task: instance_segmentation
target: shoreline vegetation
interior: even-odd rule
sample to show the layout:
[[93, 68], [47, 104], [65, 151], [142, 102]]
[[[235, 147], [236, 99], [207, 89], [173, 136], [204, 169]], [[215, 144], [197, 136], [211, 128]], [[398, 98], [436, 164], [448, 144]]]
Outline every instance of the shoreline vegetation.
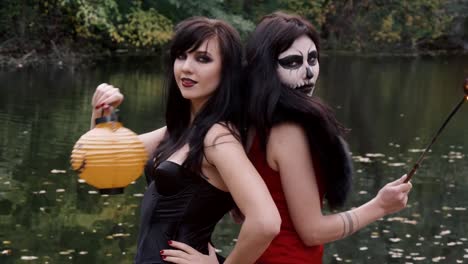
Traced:
[[0, 70], [11, 70], [49, 66], [76, 68], [84, 68], [109, 60], [113, 61], [128, 58], [160, 58], [166, 48], [172, 33], [173, 25], [186, 17], [198, 15], [225, 19], [236, 27], [245, 39], [263, 15], [279, 10], [300, 14], [310, 20], [320, 32], [324, 53], [330, 55], [354, 55], [367, 57], [396, 56], [411, 57], [449, 55], [468, 55], [468, 0], [421, 0], [399, 1], [363, 0], [318, 0], [314, 1], [304, 0], [139, 0], [132, 1], [122, 0], [1, 0], [0, 5]]
[[[47, 67], [67, 68], [76, 69], [83, 69], [88, 68], [100, 63], [104, 63], [141, 60], [142, 63], [149, 63], [161, 60], [161, 53], [135, 52], [130, 52], [122, 51], [115, 53], [109, 53], [105, 54], [99, 53], [94, 54], [90, 53], [83, 53], [70, 51], [54, 52], [46, 54], [42, 54], [32, 50], [26, 54], [4, 55], [0, 55], [0, 71], [8, 71], [24, 69], [32, 69], [46, 66]], [[375, 52], [356, 52], [344, 50], [325, 50], [321, 53], [323, 57], [334, 56], [354, 56], [368, 58], [377, 57], [405, 57], [409, 58], [424, 57], [453, 56], [468, 56], [468, 50], [432, 50], [413, 52], [393, 52], [389, 51]]]

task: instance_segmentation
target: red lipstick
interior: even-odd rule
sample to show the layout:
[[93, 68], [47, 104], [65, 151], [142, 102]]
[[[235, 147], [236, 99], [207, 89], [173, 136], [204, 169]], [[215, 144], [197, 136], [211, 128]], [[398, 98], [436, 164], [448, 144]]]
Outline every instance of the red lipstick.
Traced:
[[197, 82], [191, 79], [187, 78], [182, 78], [181, 81], [182, 81], [182, 85], [187, 88], [189, 88], [195, 85]]

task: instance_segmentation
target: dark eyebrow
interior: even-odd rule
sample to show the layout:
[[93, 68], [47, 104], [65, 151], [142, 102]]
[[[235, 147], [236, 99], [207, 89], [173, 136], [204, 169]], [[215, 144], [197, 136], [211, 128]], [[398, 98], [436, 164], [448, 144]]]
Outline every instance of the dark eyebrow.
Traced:
[[211, 57], [211, 55], [208, 51], [204, 50], [206, 51], [201, 50], [197, 50], [192, 52], [196, 55], [205, 55]]

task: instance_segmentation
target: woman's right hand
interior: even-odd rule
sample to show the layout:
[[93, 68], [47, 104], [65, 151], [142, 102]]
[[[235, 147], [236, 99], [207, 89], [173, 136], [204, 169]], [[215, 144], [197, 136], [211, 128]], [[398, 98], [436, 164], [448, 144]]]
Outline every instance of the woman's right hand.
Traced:
[[103, 109], [104, 111], [104, 115], [110, 114], [110, 107], [116, 108], [121, 104], [124, 98], [123, 94], [121, 93], [119, 89], [111, 85], [106, 83], [102, 83], [97, 87], [92, 99], [92, 106], [97, 118], [101, 115]]
[[397, 212], [405, 208], [408, 200], [408, 195], [413, 185], [409, 182], [404, 184], [404, 180], [406, 179], [406, 175], [404, 175], [401, 178], [387, 184], [380, 190], [375, 198], [379, 205], [384, 211], [386, 215]]

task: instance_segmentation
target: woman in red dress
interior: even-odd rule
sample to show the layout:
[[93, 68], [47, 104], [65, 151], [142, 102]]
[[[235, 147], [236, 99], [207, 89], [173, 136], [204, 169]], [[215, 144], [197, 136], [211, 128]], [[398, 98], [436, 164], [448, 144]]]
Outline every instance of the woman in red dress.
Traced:
[[[249, 157], [267, 185], [281, 216], [282, 221], [280, 232], [256, 263], [263, 264], [322, 264], [323, 244], [344, 238], [382, 217], [400, 210], [406, 206], [412, 183], [404, 183], [404, 177], [389, 183], [383, 187], [373, 199], [357, 208], [340, 213], [326, 215], [322, 213], [322, 201], [326, 200], [330, 208], [334, 209], [343, 205], [350, 190], [352, 169], [349, 152], [342, 136], [344, 129], [337, 121], [330, 108], [312, 95], [319, 72], [319, 37], [312, 25], [301, 17], [278, 12], [264, 17], [260, 22], [249, 39], [246, 48], [246, 77], [249, 87], [247, 97], [247, 112], [252, 130], [250, 141]], [[179, 243], [176, 247], [189, 254], [200, 254], [191, 248]]]
[[319, 37], [312, 25], [304, 19], [298, 16], [278, 12], [264, 17], [257, 26], [246, 46], [246, 58], [247, 62], [246, 75], [249, 85], [249, 103], [248, 112], [252, 126], [255, 130], [252, 146], [249, 151], [250, 159], [266, 183], [279, 210], [282, 220], [280, 233], [257, 262], [266, 264], [287, 263], [322, 263], [323, 244], [346, 237], [372, 222], [386, 215], [403, 209], [406, 205], [411, 184], [403, 183], [404, 177], [389, 183], [378, 192], [377, 196], [360, 207], [341, 213], [325, 215], [322, 212], [322, 200], [326, 200], [330, 208], [334, 209], [344, 204], [351, 185], [351, 174], [352, 168], [346, 143], [341, 139], [344, 129], [336, 120], [330, 108], [316, 98], [311, 96], [319, 73]]

